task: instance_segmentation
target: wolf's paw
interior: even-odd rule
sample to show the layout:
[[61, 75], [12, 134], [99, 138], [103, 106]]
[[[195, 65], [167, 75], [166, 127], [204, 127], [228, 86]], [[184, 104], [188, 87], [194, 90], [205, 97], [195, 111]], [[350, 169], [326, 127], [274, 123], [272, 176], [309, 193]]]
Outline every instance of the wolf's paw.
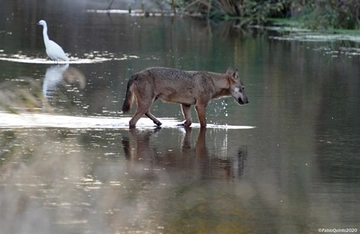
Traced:
[[189, 122], [185, 121], [185, 122], [177, 124], [177, 126], [181, 127], [185, 127], [186, 128], [191, 127], [189, 126], [193, 123]]
[[159, 127], [163, 124], [159, 121], [154, 121], [154, 125], [155, 124]]

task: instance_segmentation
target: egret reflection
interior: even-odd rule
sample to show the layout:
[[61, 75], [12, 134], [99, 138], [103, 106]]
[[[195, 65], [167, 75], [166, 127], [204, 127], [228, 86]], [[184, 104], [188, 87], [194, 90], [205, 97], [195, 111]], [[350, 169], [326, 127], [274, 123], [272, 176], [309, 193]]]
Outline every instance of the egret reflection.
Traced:
[[53, 105], [60, 103], [72, 103], [68, 100], [74, 101], [73, 100], [79, 98], [79, 90], [84, 89], [86, 85], [86, 79], [83, 73], [78, 69], [69, 65], [68, 63], [63, 65], [53, 65], [49, 67], [46, 71], [45, 76], [42, 87], [42, 92], [44, 97], [46, 101]]
[[69, 65], [70, 64], [67, 64], [63, 65], [54, 65], [50, 67], [46, 70], [45, 77], [43, 84], [43, 93], [44, 97], [48, 99], [48, 98], [53, 96], [53, 94], [56, 90], [56, 88], [60, 83], [63, 79], [65, 70], [68, 69]]

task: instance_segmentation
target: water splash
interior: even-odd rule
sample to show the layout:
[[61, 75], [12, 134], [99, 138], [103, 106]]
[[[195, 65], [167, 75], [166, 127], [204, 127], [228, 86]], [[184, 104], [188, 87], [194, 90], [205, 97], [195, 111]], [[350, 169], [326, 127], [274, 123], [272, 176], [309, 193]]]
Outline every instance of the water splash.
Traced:
[[[103, 129], [107, 128], [122, 129], [127, 129], [130, 117], [86, 117], [44, 114], [16, 114], [0, 113], [0, 128], [44, 128], [48, 127], [63, 128], [86, 129]], [[207, 124], [207, 128], [230, 129], [251, 129], [255, 128], [254, 126], [234, 125], [227, 125]], [[180, 122], [178, 120], [171, 118], [158, 118], [162, 123], [162, 128], [179, 128]], [[153, 122], [147, 118], [141, 118], [137, 125], [137, 129], [152, 129], [155, 127]], [[200, 123], [193, 123], [191, 127], [196, 128], [200, 127]]]

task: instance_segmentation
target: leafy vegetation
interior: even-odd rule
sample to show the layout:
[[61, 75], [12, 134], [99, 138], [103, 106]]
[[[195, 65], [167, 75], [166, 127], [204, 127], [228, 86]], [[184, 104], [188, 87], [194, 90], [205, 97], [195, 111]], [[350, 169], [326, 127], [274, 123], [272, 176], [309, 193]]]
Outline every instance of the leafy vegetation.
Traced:
[[315, 30], [326, 29], [358, 29], [360, 25], [360, 1], [356, 0], [177, 0], [176, 3], [179, 8], [184, 11], [191, 14], [198, 13], [207, 18], [216, 19], [231, 19], [235, 18], [241, 20], [241, 25], [252, 24], [266, 24], [270, 18], [283, 18], [296, 20], [301, 26]]

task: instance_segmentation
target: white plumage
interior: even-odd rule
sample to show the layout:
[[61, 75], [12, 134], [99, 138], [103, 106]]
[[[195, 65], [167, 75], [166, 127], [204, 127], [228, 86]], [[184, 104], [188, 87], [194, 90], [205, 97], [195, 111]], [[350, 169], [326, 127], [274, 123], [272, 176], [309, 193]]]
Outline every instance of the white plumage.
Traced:
[[53, 60], [57, 61], [58, 60], [62, 60], [67, 61], [69, 60], [62, 48], [56, 43], [53, 41], [49, 39], [47, 32], [47, 24], [44, 20], [40, 20], [38, 23], [38, 25], [42, 25], [43, 27], [43, 37], [47, 55]]

